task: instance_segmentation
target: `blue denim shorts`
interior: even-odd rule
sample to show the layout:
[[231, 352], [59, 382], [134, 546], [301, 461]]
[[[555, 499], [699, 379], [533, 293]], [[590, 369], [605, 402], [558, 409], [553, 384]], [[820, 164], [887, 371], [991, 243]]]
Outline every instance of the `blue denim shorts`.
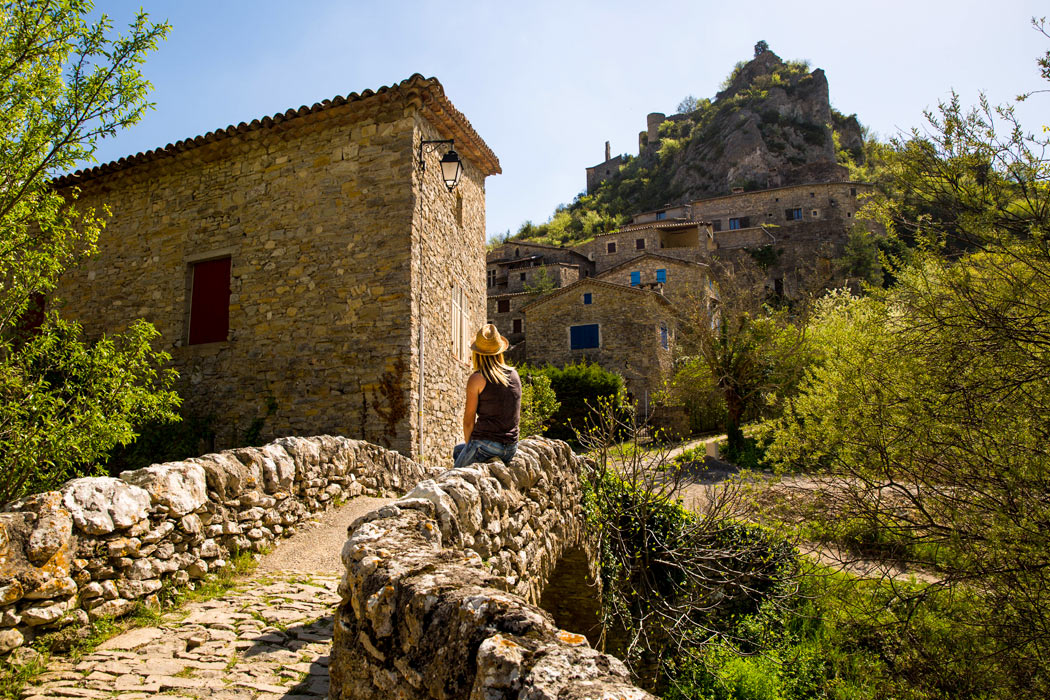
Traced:
[[475, 463], [485, 462], [494, 457], [500, 458], [505, 464], [510, 462], [517, 450], [517, 442], [506, 444], [494, 441], [484, 440], [471, 440], [467, 443], [460, 443], [453, 448], [454, 468], [463, 467]]

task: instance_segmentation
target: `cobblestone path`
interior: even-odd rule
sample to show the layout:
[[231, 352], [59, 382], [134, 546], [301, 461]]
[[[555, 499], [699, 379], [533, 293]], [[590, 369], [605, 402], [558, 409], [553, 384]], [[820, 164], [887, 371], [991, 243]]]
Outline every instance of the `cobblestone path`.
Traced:
[[25, 687], [24, 696], [28, 700], [51, 698], [118, 698], [122, 700], [142, 700], [153, 697], [231, 698], [261, 700], [323, 699], [328, 693], [328, 668], [338, 576], [282, 572], [254, 576], [219, 598], [188, 604], [166, 615], [160, 626], [133, 629], [103, 643], [97, 650], [75, 662], [54, 659], [37, 684]]

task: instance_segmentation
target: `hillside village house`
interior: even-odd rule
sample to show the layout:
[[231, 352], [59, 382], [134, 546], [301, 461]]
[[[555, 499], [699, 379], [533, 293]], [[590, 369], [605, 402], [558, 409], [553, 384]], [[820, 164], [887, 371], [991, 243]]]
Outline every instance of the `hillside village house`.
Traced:
[[[434, 79], [415, 75], [400, 83], [229, 127], [61, 178], [59, 187], [80, 187], [82, 205], [111, 208], [112, 216], [98, 244], [100, 252], [66, 274], [58, 291], [66, 314], [81, 321], [89, 336], [116, 330], [141, 317], [155, 324], [180, 376], [177, 387], [189, 412], [217, 418], [217, 449], [240, 442], [252, 430], [262, 442], [283, 435], [339, 434], [385, 444], [411, 457], [442, 458], [461, 435], [462, 387], [469, 372], [469, 341], [485, 318], [485, 177], [501, 172], [498, 160]], [[462, 175], [453, 191], [446, 187], [438, 164], [451, 144], [462, 160]]]
[[670, 373], [674, 323], [674, 308], [664, 295], [652, 289], [606, 282], [593, 278], [587, 278], [535, 299], [523, 307], [527, 323], [526, 353], [529, 359], [542, 358], [543, 362], [561, 366], [585, 360], [596, 363], [623, 376], [627, 391], [644, 412], [648, 412], [650, 394], [659, 389]]
[[[513, 344], [511, 355], [516, 361], [560, 365], [586, 358], [623, 374], [631, 392], [642, 403], [670, 377], [669, 352], [662, 346], [665, 334], [673, 339], [675, 315], [666, 313], [668, 308], [683, 311], [691, 303], [713, 308], [717, 294], [709, 273], [711, 260], [734, 261], [739, 255], [763, 260], [770, 294], [795, 294], [801, 274], [815, 273], [832, 281], [832, 260], [842, 254], [860, 197], [872, 190], [871, 184], [834, 179], [751, 191], [741, 191], [636, 214], [629, 224], [567, 249], [528, 241], [509, 241], [487, 253], [488, 318], [502, 329]], [[835, 168], [813, 169], [831, 178], [841, 175]], [[555, 290], [542, 292], [541, 281]], [[652, 302], [655, 294], [664, 304]]]

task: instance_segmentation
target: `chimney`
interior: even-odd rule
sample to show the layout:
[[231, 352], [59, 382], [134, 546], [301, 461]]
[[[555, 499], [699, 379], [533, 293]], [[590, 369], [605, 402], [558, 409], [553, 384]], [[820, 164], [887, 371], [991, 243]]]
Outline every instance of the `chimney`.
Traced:
[[605, 141], [605, 162], [609, 161], [611, 158], [611, 152], [610, 141]]

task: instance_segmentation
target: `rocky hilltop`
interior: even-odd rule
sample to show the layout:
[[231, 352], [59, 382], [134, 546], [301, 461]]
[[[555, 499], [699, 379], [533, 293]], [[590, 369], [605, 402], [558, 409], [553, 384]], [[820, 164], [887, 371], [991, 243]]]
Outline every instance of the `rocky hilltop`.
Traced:
[[841, 178], [844, 174], [837, 163], [847, 155], [857, 160], [862, 157], [863, 135], [855, 115], [846, 117], [831, 108], [828, 81], [822, 68], [809, 71], [805, 63], [785, 62], [772, 51], [764, 50], [749, 62], [737, 67], [713, 102], [701, 102], [693, 112], [673, 117], [659, 126], [659, 140], [643, 149], [638, 159], [639, 166], [669, 171], [669, 186], [663, 198], [676, 202], [724, 194], [739, 186], [746, 190]]
[[738, 63], [715, 98], [695, 101], [689, 108], [668, 117], [657, 113], [649, 115], [648, 130], [640, 134], [638, 156], [616, 156], [588, 169], [588, 190], [568, 206], [559, 208], [548, 224], [525, 224], [516, 236], [561, 244], [578, 242], [619, 226], [635, 213], [729, 193], [740, 188], [746, 191], [803, 183], [847, 179], [846, 161], [860, 162], [863, 157], [863, 132], [855, 115], [845, 116], [831, 107], [828, 81], [822, 68], [811, 70], [806, 62], [784, 61], [760, 42], [751, 61]]

